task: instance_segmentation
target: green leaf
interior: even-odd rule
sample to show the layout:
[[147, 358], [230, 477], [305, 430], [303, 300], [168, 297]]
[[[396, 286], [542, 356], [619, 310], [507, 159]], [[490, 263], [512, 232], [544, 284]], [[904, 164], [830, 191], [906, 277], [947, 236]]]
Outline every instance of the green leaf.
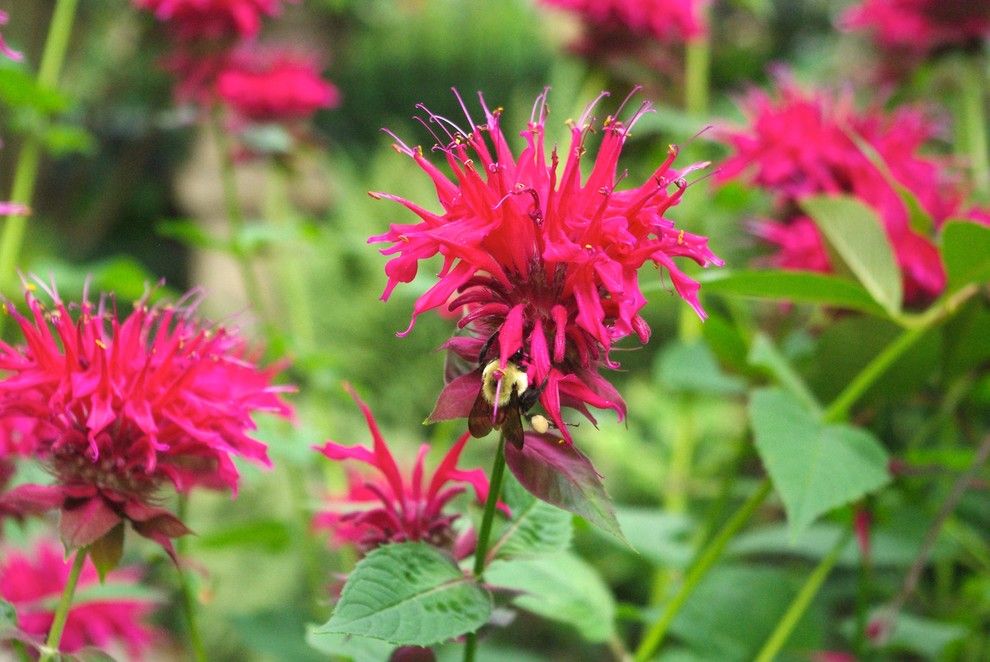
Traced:
[[670, 390], [688, 393], [699, 393], [715, 395], [738, 395], [745, 391], [745, 382], [741, 378], [724, 373], [707, 345], [701, 342], [689, 343], [675, 342], [669, 344], [659, 357], [657, 375], [658, 381]]
[[703, 283], [704, 292], [743, 297], [784, 301], [796, 303], [809, 303], [859, 311], [875, 315], [883, 315], [884, 311], [858, 283], [840, 276], [800, 271], [734, 271], [721, 270], [699, 274], [698, 280]]
[[791, 534], [794, 539], [819, 516], [876, 490], [889, 482], [886, 452], [876, 439], [865, 430], [846, 425], [826, 425], [815, 418], [796, 397], [780, 389], [761, 389], [753, 394], [749, 409], [757, 450], [784, 503]]
[[532, 558], [494, 561], [486, 570], [485, 577], [490, 585], [523, 592], [513, 600], [513, 604], [525, 610], [551, 620], [572, 625], [587, 641], [598, 642], [608, 641], [614, 633], [615, 604], [611, 592], [594, 569], [574, 554], [564, 552]]
[[894, 314], [900, 311], [903, 296], [902, 279], [892, 248], [880, 219], [873, 209], [854, 198], [846, 196], [815, 196], [801, 200], [801, 206], [816, 223], [830, 244], [874, 299], [889, 313]]
[[380, 639], [399, 645], [428, 646], [478, 629], [487, 622], [492, 609], [491, 596], [472, 578], [465, 575], [450, 556], [424, 543], [400, 543], [377, 548], [360, 561], [347, 579], [339, 601], [330, 620], [315, 633], [314, 637], [330, 634], [347, 634]]
[[186, 219], [165, 220], [155, 224], [155, 230], [161, 236], [176, 240], [190, 247], [214, 250], [226, 251], [230, 250], [229, 242], [221, 238], [213, 236], [204, 230], [201, 224], [195, 221]]
[[942, 256], [947, 272], [949, 292], [954, 292], [970, 283], [985, 283], [990, 280], [990, 227], [960, 220], [950, 220], [944, 227], [942, 235]]
[[98, 572], [101, 582], [105, 581], [107, 574], [118, 566], [122, 557], [125, 531], [124, 523], [122, 521], [108, 533], [91, 545], [89, 549], [89, 555]]
[[48, 152], [55, 156], [63, 156], [77, 153], [90, 154], [95, 151], [96, 141], [92, 134], [82, 127], [66, 124], [56, 123], [42, 129], [41, 138]]
[[210, 549], [218, 549], [232, 547], [255, 547], [271, 553], [283, 552], [292, 542], [290, 527], [283, 521], [275, 519], [264, 519], [236, 524], [201, 535], [196, 540], [196, 547]]
[[0, 598], [0, 640], [3, 640], [6, 635], [17, 630], [17, 617], [16, 610], [13, 604]]
[[622, 506], [617, 509], [616, 516], [623, 530], [628, 536], [628, 544], [638, 553], [658, 566], [670, 568], [687, 568], [694, 554], [694, 548], [689, 537], [695, 529], [692, 519], [683, 514], [672, 514], [653, 508]]
[[815, 397], [787, 359], [776, 347], [770, 339], [762, 333], [758, 333], [754, 339], [749, 356], [749, 364], [765, 369], [778, 383], [800, 399], [807, 408], [817, 412], [820, 411], [820, 406]]
[[54, 114], [65, 109], [68, 104], [66, 97], [55, 89], [40, 86], [36, 81], [33, 76], [23, 69], [3, 65], [0, 69], [0, 100], [6, 106], [14, 108], [26, 107], [46, 115]]
[[349, 635], [320, 633], [316, 625], [309, 625], [306, 632], [306, 641], [311, 647], [324, 654], [348, 658], [354, 662], [379, 662], [388, 660], [396, 645], [377, 639]]
[[489, 552], [499, 558], [508, 558], [513, 556], [543, 554], [564, 551], [570, 546], [573, 530], [572, 521], [573, 517], [570, 513], [538, 499], [525, 490], [512, 475], [506, 477], [503, 487], [503, 498], [512, 511], [512, 520], [507, 524], [498, 540], [493, 545]]

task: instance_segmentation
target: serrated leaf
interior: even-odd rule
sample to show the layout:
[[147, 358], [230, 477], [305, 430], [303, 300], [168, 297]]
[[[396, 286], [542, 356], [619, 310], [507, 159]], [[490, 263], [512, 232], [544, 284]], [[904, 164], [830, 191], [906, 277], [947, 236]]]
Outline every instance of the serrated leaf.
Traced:
[[808, 197], [801, 201], [801, 206], [815, 222], [829, 243], [878, 304], [889, 313], [894, 314], [900, 311], [903, 298], [902, 278], [890, 243], [881, 220], [873, 209], [853, 197], [834, 195]]
[[719, 271], [699, 273], [698, 280], [703, 283], [704, 292], [752, 298], [785, 301], [795, 303], [807, 303], [854, 310], [876, 315], [884, 315], [884, 309], [876, 303], [867, 291], [857, 283], [845, 277], [811, 272], [791, 271]]
[[320, 633], [316, 625], [309, 625], [306, 632], [306, 642], [313, 648], [325, 654], [347, 658], [355, 662], [380, 662], [388, 659], [396, 645], [377, 639], [349, 635]]
[[570, 545], [573, 532], [572, 517], [570, 513], [538, 499], [525, 490], [512, 475], [505, 477], [502, 496], [512, 512], [512, 519], [504, 528], [499, 538], [492, 546], [490, 553], [499, 558], [507, 558], [516, 556], [552, 553], [566, 550]]
[[512, 601], [518, 607], [551, 620], [572, 625], [587, 641], [598, 642], [608, 641], [614, 633], [615, 604], [611, 592], [594, 569], [573, 553], [564, 552], [532, 558], [494, 561], [486, 570], [485, 577], [490, 585], [523, 592]]
[[745, 391], [745, 382], [738, 377], [726, 374], [722, 371], [713, 354], [706, 344], [699, 342], [691, 343], [675, 342], [668, 345], [661, 354], [659, 358], [657, 374], [658, 380], [668, 389], [679, 392], [718, 395], [738, 395]]
[[888, 456], [877, 440], [865, 430], [851, 426], [825, 424], [815, 418], [796, 397], [780, 389], [763, 389], [754, 392], [749, 409], [756, 448], [784, 504], [791, 535], [794, 539], [819, 516], [876, 490], [889, 482], [890, 478], [887, 468]]
[[546, 502], [580, 516], [626, 543], [625, 538], [615, 517], [613, 505], [605, 489], [601, 476], [583, 453], [554, 435], [539, 435], [530, 432], [526, 437], [522, 450], [506, 443], [505, 455], [508, 468], [529, 493]]
[[487, 622], [492, 609], [491, 596], [471, 577], [465, 575], [450, 556], [424, 543], [401, 543], [378, 547], [360, 561], [349, 576], [330, 620], [316, 631], [314, 638], [326, 634], [347, 634], [380, 639], [399, 645], [428, 646], [464, 634], [475, 631]]
[[954, 292], [970, 283], [984, 283], [990, 280], [990, 226], [958, 220], [951, 220], [944, 227], [942, 235], [942, 255], [947, 273], [949, 292]]

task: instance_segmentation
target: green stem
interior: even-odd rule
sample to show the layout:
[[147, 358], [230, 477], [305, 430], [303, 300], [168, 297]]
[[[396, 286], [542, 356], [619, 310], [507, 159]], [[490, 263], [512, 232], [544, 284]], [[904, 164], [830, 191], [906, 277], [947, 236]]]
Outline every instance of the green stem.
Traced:
[[77, 551], [68, 577], [60, 599], [55, 611], [53, 621], [46, 642], [45, 648], [38, 662], [49, 662], [55, 659], [58, 653], [58, 649], [69, 613], [75, 591], [87, 554], [87, 548], [82, 548]]
[[[196, 662], [203, 662], [207, 660], [197, 617], [197, 600], [194, 594], [192, 583], [188, 572], [180, 566], [178, 568], [183, 609], [186, 622], [192, 656]], [[177, 515], [180, 520], [185, 521], [188, 508], [188, 496], [180, 493], [178, 501]], [[188, 544], [185, 536], [179, 538], [176, 542], [180, 558], [184, 558], [187, 553]]]
[[764, 479], [758, 488], [734, 514], [705, 548], [692, 566], [678, 592], [665, 607], [660, 617], [647, 632], [636, 651], [634, 658], [637, 662], [644, 662], [652, 657], [659, 648], [672, 621], [698, 584], [717, 561], [732, 538], [745, 524], [771, 491], [771, 483], [769, 479]]
[[[58, 0], [52, 15], [37, 78], [38, 85], [42, 88], [56, 88], [71, 34], [78, 0]], [[41, 156], [41, 141], [39, 136], [33, 133], [25, 137], [15, 168], [10, 201], [30, 207], [33, 198]], [[26, 216], [9, 216], [4, 219], [2, 237], [0, 237], [0, 287], [4, 291], [11, 289], [27, 222]], [[5, 317], [0, 316], [0, 331]]]
[[284, 169], [277, 165], [271, 165], [270, 172], [266, 216], [269, 221], [287, 236], [277, 248], [277, 266], [279, 273], [278, 281], [281, 285], [280, 299], [284, 302], [288, 319], [288, 325], [299, 352], [305, 355], [312, 351], [316, 344], [313, 319], [303, 266], [304, 262], [294, 248], [297, 243], [294, 236], [296, 227], [291, 205], [288, 196], [288, 177]]
[[[473, 574], [480, 579], [483, 574], [486, 563], [487, 552], [495, 513], [501, 489], [505, 466], [505, 440], [504, 435], [500, 435], [492, 470], [489, 492], [485, 505], [481, 524], [478, 535], [474, 559]], [[463, 662], [474, 662], [477, 646], [476, 633], [469, 633], [466, 638]]]
[[260, 283], [251, 263], [251, 256], [242, 244], [245, 222], [236, 185], [235, 170], [231, 146], [223, 126], [220, 106], [214, 106], [211, 115], [211, 128], [219, 155], [222, 188], [225, 207], [230, 232], [231, 250], [239, 266], [249, 305], [258, 317], [267, 335], [273, 327], [264, 305]]
[[850, 540], [852, 530], [847, 530], [840, 538], [829, 554], [818, 564], [788, 608], [756, 657], [756, 662], [772, 662], [776, 657], [790, 636], [840, 557], [842, 551]]
[[964, 124], [974, 189], [982, 195], [990, 194], [990, 156], [988, 156], [987, 123], [985, 104], [985, 77], [982, 57], [975, 57], [962, 64], [963, 73], [961, 83], [962, 124]]
[[667, 479], [664, 484], [664, 505], [667, 512], [681, 514], [688, 510], [688, 485], [690, 481], [692, 462], [698, 439], [695, 416], [695, 403], [692, 394], [681, 394], [678, 398], [678, 413], [670, 463]]
[[707, 114], [709, 102], [710, 70], [711, 48], [709, 35], [687, 41], [685, 55], [685, 108], [688, 114], [695, 116], [703, 116]]

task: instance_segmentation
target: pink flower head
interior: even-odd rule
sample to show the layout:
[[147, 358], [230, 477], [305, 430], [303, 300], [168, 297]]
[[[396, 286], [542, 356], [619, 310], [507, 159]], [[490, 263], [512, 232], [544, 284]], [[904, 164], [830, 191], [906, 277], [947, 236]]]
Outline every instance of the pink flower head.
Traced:
[[604, 28], [613, 31], [620, 29], [637, 36], [655, 39], [665, 42], [680, 42], [699, 38], [708, 33], [703, 11], [708, 0], [541, 0], [544, 4], [569, 10], [577, 14], [594, 29]]
[[[22, 54], [8, 47], [0, 34], [0, 53], [10, 59], [15, 61], [19, 61], [23, 58]], [[0, 9], [0, 26], [8, 24], [9, 19], [9, 15]]]
[[[357, 460], [375, 468], [381, 475], [369, 479], [354, 471], [348, 471], [349, 488], [347, 494], [330, 502], [328, 509], [317, 514], [314, 520], [315, 527], [330, 529], [336, 542], [354, 544], [366, 551], [386, 543], [408, 541], [424, 541], [439, 547], [450, 548], [454, 541], [453, 523], [458, 515], [444, 513], [444, 507], [470, 484], [480, 503], [488, 497], [489, 483], [482, 469], [464, 470], [456, 467], [468, 437], [467, 433], [459, 438], [443, 459], [427, 484], [424, 480], [424, 459], [429, 450], [429, 444], [421, 444], [410, 477], [404, 477], [381, 434], [371, 411], [352, 389], [348, 389], [365, 417], [374, 444], [371, 449], [361, 446], [344, 446], [328, 441], [321, 447], [313, 447], [331, 460]], [[461, 484], [449, 486], [451, 482]]]
[[[123, 647], [129, 659], [141, 659], [154, 641], [164, 636], [148, 623], [156, 604], [145, 597], [87, 596], [87, 590], [99, 586], [99, 575], [88, 557], [77, 584], [76, 599], [70, 608], [59, 650], [68, 653], [74, 653], [85, 647], [92, 646], [105, 651], [113, 647]], [[55, 541], [43, 540], [36, 543], [30, 553], [7, 549], [0, 560], [0, 597], [14, 605], [17, 618], [17, 626], [23, 634], [42, 640], [50, 628], [54, 617], [54, 608], [69, 576], [71, 564], [65, 560], [61, 549]], [[137, 568], [122, 568], [109, 573], [104, 580], [107, 584], [121, 588], [138, 584], [141, 574]]]
[[844, 13], [841, 22], [845, 29], [863, 29], [871, 32], [878, 43], [884, 48], [923, 54], [942, 47], [951, 46], [965, 46], [976, 44], [990, 36], [990, 4], [982, 0], [864, 0], [859, 4], [850, 8]]
[[932, 239], [911, 229], [909, 212], [899, 194], [880, 170], [853, 140], [857, 135], [877, 153], [893, 179], [913, 193], [938, 228], [947, 218], [965, 216], [962, 191], [943, 163], [919, 152], [938, 129], [917, 107], [902, 107], [891, 115], [875, 109], [859, 112], [848, 94], [835, 96], [824, 91], [804, 91], [784, 74], [777, 78], [777, 98], [760, 91], [753, 91], [741, 103], [750, 123], [746, 128], [724, 130], [725, 139], [735, 151], [724, 163], [718, 178], [723, 181], [742, 176], [774, 194], [779, 208], [790, 216], [781, 223], [757, 223], [757, 235], [778, 246], [778, 254], [771, 260], [780, 267], [830, 271], [828, 257], [816, 228], [808, 218], [794, 215], [796, 204], [802, 197], [819, 194], [849, 194], [872, 206], [881, 218], [903, 273], [907, 300], [927, 299], [938, 294], [945, 285], [945, 273]]
[[453, 180], [416, 150], [397, 140], [397, 150], [413, 159], [434, 182], [443, 213], [434, 213], [409, 200], [378, 192], [372, 196], [397, 201], [421, 218], [420, 224], [393, 224], [388, 232], [368, 240], [392, 244], [381, 252], [392, 257], [385, 267], [388, 280], [382, 298], [387, 299], [397, 284], [414, 279], [420, 261], [441, 253], [444, 262], [437, 282], [416, 301], [407, 334], [419, 313], [441, 307], [463, 313], [458, 326], [469, 328], [469, 336], [451, 339], [448, 348], [480, 366], [464, 379], [475, 379], [473, 390], [453, 379], [442, 396], [455, 417], [466, 416], [481, 386], [481, 367], [494, 355], [503, 371], [510, 360], [525, 367], [529, 384], [540, 387], [540, 403], [570, 441], [561, 413], [561, 406], [571, 406], [591, 417], [586, 405], [614, 409], [621, 418], [626, 410], [618, 392], [598, 373], [599, 366], [617, 367], [608, 355], [614, 343], [634, 332], [645, 343], [651, 331], [639, 312], [646, 302], [638, 284], [638, 269], [649, 261], [668, 275], [675, 291], [704, 318], [698, 295], [699, 286], [675, 265], [674, 257], [687, 257], [704, 266], [722, 263], [708, 248], [706, 238], [677, 229], [664, 215], [680, 198], [688, 185], [682, 176], [699, 166], [692, 166], [679, 173], [670, 169], [678, 150], [671, 145], [665, 159], [642, 185], [618, 191], [617, 161], [632, 126], [651, 106], [644, 102], [627, 123], [610, 114], [602, 125], [602, 141], [592, 168], [582, 183], [581, 163], [592, 128], [592, 102], [578, 122], [571, 124], [571, 142], [562, 168], [555, 148], [548, 158], [544, 148], [547, 92], [539, 96], [523, 136], [527, 145], [516, 159], [500, 128], [501, 109], [490, 110], [481, 98], [485, 122], [477, 126], [464, 106], [469, 131], [429, 112], [429, 120], [445, 133], [448, 141], [435, 147], [445, 155]]
[[24, 205], [11, 202], [0, 201], [0, 216], [24, 216], [29, 215], [29, 208]]
[[278, 15], [284, 0], [134, 0], [136, 7], [152, 11], [157, 19], [167, 23], [178, 38], [191, 42], [202, 39], [212, 40], [255, 37], [260, 30], [262, 18]]
[[241, 117], [254, 122], [274, 122], [296, 120], [308, 118], [319, 109], [335, 107], [339, 104], [340, 96], [336, 87], [321, 78], [320, 70], [314, 59], [282, 50], [268, 52], [251, 49], [233, 56], [217, 77], [217, 90], [219, 97]]
[[159, 488], [169, 482], [182, 493], [196, 486], [236, 491], [239, 475], [232, 458], [238, 455], [268, 467], [267, 446], [251, 437], [253, 412], [266, 411], [289, 417], [291, 410], [279, 395], [285, 388], [271, 385], [275, 370], [255, 367], [242, 340], [228, 329], [203, 327], [191, 316], [195, 306], [149, 306], [145, 299], [136, 303], [132, 313], [122, 319], [103, 297], [96, 307], [86, 298], [77, 306], [66, 306], [53, 286], [47, 290], [55, 305], [48, 310], [29, 290], [26, 296], [29, 316], [22, 316], [11, 304], [8, 309], [23, 331], [25, 347], [0, 342], [0, 367], [7, 375], [0, 383], [0, 417], [18, 416], [34, 421], [33, 452], [55, 477], [55, 486], [26, 485], [13, 490], [5, 499], [27, 510], [62, 509], [61, 535], [69, 548], [92, 543], [127, 518], [138, 533], [157, 540], [170, 551], [168, 539], [186, 530], [168, 511], [151, 505]]

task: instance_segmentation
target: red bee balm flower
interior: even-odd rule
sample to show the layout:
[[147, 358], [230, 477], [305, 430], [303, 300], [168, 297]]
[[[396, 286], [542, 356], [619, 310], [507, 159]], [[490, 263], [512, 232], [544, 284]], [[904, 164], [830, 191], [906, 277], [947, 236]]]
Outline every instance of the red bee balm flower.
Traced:
[[192, 307], [149, 307], [143, 299], [124, 320], [105, 308], [103, 300], [97, 308], [85, 299], [74, 316], [52, 287], [53, 308], [49, 311], [29, 292], [26, 298], [31, 317], [25, 317], [9, 306], [24, 335], [26, 347], [16, 347], [0, 342], [0, 368], [8, 374], [0, 383], [0, 417], [17, 416], [35, 420], [33, 452], [57, 479], [54, 486], [24, 485], [10, 492], [4, 501], [27, 510], [61, 509], [61, 533], [68, 548], [93, 544], [126, 518], [138, 533], [158, 541], [171, 553], [170, 538], [187, 532], [183, 524], [165, 510], [151, 505], [160, 486], [170, 482], [182, 493], [196, 486], [236, 491], [239, 475], [232, 459], [236, 454], [268, 467], [267, 447], [247, 434], [255, 428], [250, 415], [259, 410], [290, 416], [291, 411], [278, 394], [287, 388], [270, 385], [274, 370], [260, 370], [249, 360], [244, 342], [224, 328], [202, 328], [191, 316]]
[[708, 0], [541, 0], [543, 4], [573, 11], [589, 23], [599, 26], [609, 27], [622, 26], [631, 33], [669, 42], [685, 41], [703, 36], [707, 31], [702, 11]]
[[273, 122], [305, 119], [321, 108], [330, 108], [339, 105], [339, 93], [336, 87], [321, 78], [319, 69], [314, 60], [287, 52], [260, 52], [253, 50], [240, 53], [230, 61], [217, 78], [217, 90], [220, 97], [241, 117], [256, 122]]
[[555, 149], [548, 160], [544, 148], [546, 93], [539, 95], [528, 127], [522, 133], [527, 145], [517, 159], [510, 150], [499, 124], [500, 110], [491, 111], [483, 104], [486, 123], [476, 126], [464, 108], [471, 130], [461, 130], [449, 120], [430, 114], [430, 120], [448, 133], [449, 143], [436, 147], [444, 153], [455, 178], [451, 180], [422, 155], [398, 140], [396, 149], [414, 160], [434, 181], [443, 213], [433, 213], [408, 200], [380, 192], [371, 195], [397, 201], [422, 218], [421, 224], [393, 225], [389, 231], [368, 241], [392, 243], [382, 254], [395, 255], [385, 267], [389, 280], [382, 298], [387, 299], [397, 284], [414, 279], [420, 261], [440, 253], [444, 259], [438, 282], [416, 301], [410, 329], [419, 313], [443, 306], [463, 313], [459, 327], [469, 327], [473, 335], [451, 339], [447, 348], [480, 365], [477, 371], [450, 382], [442, 395], [433, 419], [467, 416], [479, 391], [489, 351], [497, 355], [500, 376], [510, 362], [525, 367], [525, 379], [516, 378], [513, 386], [524, 383], [540, 389], [540, 403], [570, 442], [560, 411], [562, 405], [575, 407], [591, 418], [586, 405], [614, 409], [621, 418], [626, 410], [619, 394], [597, 371], [600, 365], [617, 366], [608, 356], [614, 343], [634, 332], [645, 343], [651, 330], [638, 313], [646, 301], [638, 286], [638, 269], [648, 261], [666, 270], [677, 292], [704, 318], [698, 295], [699, 285], [678, 269], [672, 258], [684, 255], [703, 265], [722, 263], [708, 248], [706, 238], [681, 231], [662, 215], [679, 200], [687, 185], [682, 174], [670, 169], [678, 150], [670, 146], [665, 159], [643, 185], [619, 192], [616, 171], [618, 158], [634, 122], [651, 107], [644, 102], [627, 124], [610, 115], [603, 124], [603, 138], [592, 170], [582, 185], [581, 162], [591, 128], [590, 115], [595, 102], [571, 128], [571, 142], [562, 172]]
[[284, 0], [134, 0], [137, 7], [151, 11], [160, 20], [168, 23], [170, 27], [180, 39], [191, 41], [199, 39], [223, 39], [241, 37], [254, 37], [260, 30], [262, 17], [278, 15]]
[[[446, 454], [428, 484], [424, 485], [424, 461], [430, 445], [421, 444], [409, 481], [404, 479], [367, 405], [351, 390], [352, 396], [363, 413], [373, 439], [373, 449], [360, 446], [344, 446], [328, 441], [323, 447], [313, 447], [332, 460], [356, 460], [374, 467], [381, 473], [381, 479], [366, 479], [356, 472], [348, 472], [349, 488], [345, 497], [333, 501], [328, 509], [316, 515], [313, 525], [331, 530], [337, 542], [354, 544], [366, 551], [390, 542], [423, 541], [439, 547], [450, 548], [454, 542], [453, 521], [459, 516], [444, 513], [443, 509], [452, 499], [466, 489], [465, 484], [472, 486], [479, 501], [484, 502], [488, 495], [489, 483], [482, 469], [464, 470], [457, 468], [457, 463], [469, 435], [463, 435]], [[445, 486], [451, 482], [463, 483], [461, 485]]]
[[852, 29], [865, 29], [871, 31], [882, 47], [921, 53], [947, 46], [964, 46], [977, 43], [990, 36], [990, 4], [982, 0], [866, 0], [848, 9], [842, 17], [843, 28]]
[[[86, 598], [87, 588], [98, 587], [100, 579], [92, 562], [87, 558], [77, 585], [77, 600], [70, 608], [59, 650], [71, 654], [89, 645], [104, 651], [120, 645], [126, 651], [128, 659], [139, 659], [161, 635], [147, 624], [155, 604], [144, 597], [95, 597], [90, 600]], [[56, 542], [44, 540], [36, 544], [30, 554], [7, 549], [0, 562], [0, 597], [14, 605], [17, 618], [17, 626], [24, 634], [42, 638], [50, 629], [54, 616], [54, 607], [64, 588], [70, 572], [70, 566]], [[137, 584], [141, 573], [135, 568], [121, 568], [108, 574], [104, 581], [113, 586], [122, 587]]]
[[[9, 48], [4, 41], [2, 35], [0, 35], [0, 54], [1, 54], [12, 60], [17, 61], [22, 59], [22, 54]], [[1, 10], [0, 11], [0, 26], [8, 24], [9, 17], [7, 13]], [[1, 205], [7, 203], [0, 203]], [[5, 212], [0, 212], [1, 213], [7, 213]]]
[[[908, 209], [888, 178], [853, 139], [858, 135], [880, 158], [894, 180], [911, 192], [939, 228], [948, 218], [980, 218], [977, 211], [963, 209], [964, 193], [943, 162], [920, 154], [925, 142], [936, 133], [936, 127], [918, 108], [902, 107], [891, 115], [878, 110], [858, 111], [849, 95], [833, 95], [821, 90], [803, 91], [785, 74], [779, 76], [777, 99], [761, 91], [751, 91], [742, 104], [751, 124], [743, 129], [726, 129], [723, 135], [736, 152], [724, 162], [718, 176], [723, 182], [745, 174], [747, 179], [773, 193], [780, 208], [790, 214], [801, 197], [818, 194], [852, 194], [873, 208], [880, 216], [904, 276], [906, 298], [911, 301], [927, 300], [941, 292], [945, 283], [945, 272], [932, 239], [912, 230]], [[830, 271], [829, 260], [815, 225], [806, 217], [792, 216], [783, 224], [756, 224], [758, 235], [781, 248], [772, 261], [780, 267]]]

